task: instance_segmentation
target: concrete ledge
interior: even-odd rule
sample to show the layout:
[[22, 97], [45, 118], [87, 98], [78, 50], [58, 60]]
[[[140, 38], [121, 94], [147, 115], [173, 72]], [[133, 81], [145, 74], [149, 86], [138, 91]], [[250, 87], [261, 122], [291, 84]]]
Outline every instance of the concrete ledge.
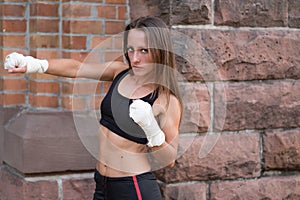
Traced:
[[[4, 162], [16, 169], [25, 174], [30, 173], [34, 173], [57, 172], [71, 170], [89, 170], [95, 168], [96, 159], [90, 154], [82, 143], [78, 134], [74, 122], [72, 112], [36, 112], [31, 111], [29, 112], [22, 113], [12, 120], [4, 127], [3, 148], [3, 158]], [[91, 130], [92, 133], [86, 137], [91, 137], [91, 140], [96, 141], [97, 134]]]
[[0, 141], [0, 165], [3, 161], [4, 153], [4, 125], [12, 118], [18, 113], [20, 112], [21, 108], [19, 107], [10, 108], [6, 108], [0, 107]]

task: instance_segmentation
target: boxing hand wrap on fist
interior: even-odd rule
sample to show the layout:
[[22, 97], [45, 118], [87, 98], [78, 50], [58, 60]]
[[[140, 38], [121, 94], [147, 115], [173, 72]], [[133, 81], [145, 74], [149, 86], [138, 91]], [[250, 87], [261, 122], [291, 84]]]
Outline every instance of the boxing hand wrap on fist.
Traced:
[[47, 60], [43, 60], [34, 58], [31, 56], [24, 56], [21, 54], [14, 52], [10, 54], [6, 56], [6, 57], [4, 65], [4, 69], [10, 70], [11, 69], [18, 68], [22, 68], [27, 67], [26, 72], [27, 73], [45, 73], [48, 68], [49, 64]]
[[150, 104], [141, 100], [136, 100], [130, 105], [129, 110], [129, 115], [144, 131], [148, 140], [148, 146], [151, 147], [155, 146], [159, 146], [164, 143], [165, 139], [165, 135], [163, 131], [160, 128], [153, 114], [152, 108]]

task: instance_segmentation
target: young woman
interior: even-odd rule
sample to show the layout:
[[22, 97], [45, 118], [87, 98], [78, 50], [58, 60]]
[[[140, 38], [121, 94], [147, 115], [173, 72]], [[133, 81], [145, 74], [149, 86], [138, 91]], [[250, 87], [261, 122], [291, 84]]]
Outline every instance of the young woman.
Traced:
[[4, 64], [5, 69], [12, 73], [16, 72], [29, 73], [44, 73], [67, 77], [81, 77], [113, 82], [101, 104], [101, 116], [99, 130], [99, 156], [95, 174], [96, 187], [93, 199], [123, 200], [143, 199], [156, 200], [162, 199], [160, 191], [155, 177], [151, 171], [155, 163], [162, 167], [173, 166], [176, 158], [178, 142], [179, 127], [181, 118], [182, 108], [176, 77], [175, 61], [169, 31], [163, 21], [155, 17], [141, 17], [127, 25], [124, 34], [124, 55], [126, 59], [126, 63], [115, 61], [102, 64], [92, 64], [82, 63], [72, 59], [58, 59], [42, 60], [16, 53], [8, 55]]

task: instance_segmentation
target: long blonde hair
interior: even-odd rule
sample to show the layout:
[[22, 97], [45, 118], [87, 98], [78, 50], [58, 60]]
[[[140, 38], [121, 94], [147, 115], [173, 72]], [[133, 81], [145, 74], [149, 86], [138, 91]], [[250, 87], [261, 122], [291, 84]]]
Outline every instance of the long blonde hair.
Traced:
[[[179, 100], [182, 109], [182, 102], [178, 85], [178, 82], [176, 74], [177, 71], [175, 57], [173, 49], [173, 45], [170, 34], [170, 31], [165, 23], [159, 18], [151, 16], [142, 17], [132, 21], [131, 23], [126, 26], [124, 34], [124, 41], [123, 52], [126, 59], [131, 68], [131, 63], [127, 51], [127, 47], [129, 30], [134, 29], [138, 29], [143, 31], [146, 35], [148, 42], [149, 50], [156, 65], [155, 70], [155, 81], [158, 85], [159, 93], [162, 94], [167, 94], [168, 97], [172, 94]], [[167, 103], [169, 103], [169, 98], [167, 98]]]

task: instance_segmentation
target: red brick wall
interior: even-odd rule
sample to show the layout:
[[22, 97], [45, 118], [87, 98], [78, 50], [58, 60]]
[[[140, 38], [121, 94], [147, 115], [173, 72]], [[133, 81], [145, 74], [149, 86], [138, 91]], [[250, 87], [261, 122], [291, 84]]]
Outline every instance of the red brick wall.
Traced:
[[[107, 89], [107, 83], [96, 83], [82, 79], [78, 80], [47, 75], [35, 74], [26, 75], [20, 74], [9, 74], [3, 70], [3, 60], [7, 54], [14, 51], [39, 58], [73, 58], [83, 61], [89, 53], [100, 43], [109, 37], [122, 31], [129, 17], [129, 9], [126, 0], [84, 0], [80, 1], [68, 0], [43, 0], [39, 1], [5, 0], [0, 4], [1, 14], [1, 33], [0, 104], [0, 200], [33, 199], [81, 199], [92, 199], [95, 184], [93, 180], [93, 171], [95, 167], [95, 160], [83, 146], [78, 136], [71, 111], [76, 110], [84, 111], [98, 109], [102, 98]], [[108, 57], [120, 52], [121, 47], [117, 38], [106, 42], [102, 46], [109, 45], [109, 51], [103, 53], [100, 62], [109, 59]], [[87, 89], [95, 86], [94, 90]]]
[[[184, 35], [204, 48], [212, 61], [214, 76], [205, 77], [206, 64], [198, 54], [186, 43], [179, 39], [176, 44], [181, 46], [185, 58], [178, 58], [179, 69], [184, 78], [180, 85], [184, 94], [185, 113], [181, 129], [180, 146], [181, 153], [174, 168], [157, 172], [165, 199], [198, 199], [202, 200], [245, 199], [300, 199], [300, 61], [300, 23], [299, 0], [200, 0], [196, 2], [192, 0], [177, 1], [167, 0], [158, 1], [138, 0], [123, 1], [119, 0], [104, 1], [61, 1], [5, 1], [1, 4], [2, 14], [1, 54], [3, 59], [8, 52], [16, 51], [41, 58], [68, 57], [83, 60], [96, 45], [115, 33], [121, 32], [128, 18], [151, 14], [160, 16], [176, 31]], [[107, 83], [99, 83], [97, 87], [99, 92], [92, 95], [84, 90], [91, 82], [83, 82], [83, 90], [73, 91], [75, 80], [45, 75], [8, 75], [1, 67], [0, 71], [1, 91], [0, 95], [1, 113], [5, 113], [0, 118], [0, 158], [5, 164], [0, 165], [0, 198], [9, 199], [90, 199], [94, 186], [92, 178], [93, 161], [84, 150], [77, 151], [78, 156], [74, 155], [75, 148], [79, 150], [77, 136], [69, 110], [89, 110], [97, 107], [107, 88]], [[32, 153], [40, 141], [37, 137], [50, 144], [38, 147], [39, 153]], [[53, 150], [54, 143], [56, 150], [46, 156], [38, 157], [44, 151]], [[107, 46], [118, 52], [121, 48], [110, 43]], [[48, 127], [50, 122], [52, 128], [48, 130], [42, 127]], [[42, 110], [43, 113], [36, 114], [36, 110]], [[113, 56], [111, 51], [105, 56]], [[68, 128], [61, 129], [66, 123]], [[57, 133], [60, 129], [66, 133]], [[199, 75], [197, 69], [203, 70]], [[45, 131], [42, 136], [39, 130]], [[60, 141], [52, 140], [60, 137]], [[53, 165], [53, 157], [57, 160]], [[73, 100], [77, 103], [72, 107]]]
[[[5, 1], [1, 6], [3, 18], [2, 23], [2, 27], [3, 33], [1, 38], [3, 48], [1, 49], [2, 61], [8, 53], [15, 51], [40, 58], [55, 58], [59, 57], [74, 58], [83, 61], [87, 55], [95, 46], [109, 35], [116, 34], [123, 31], [125, 23], [128, 18], [128, 7], [125, 0], [107, 1], [98, 0], [90, 1], [33, 1], [29, 4], [28, 1]], [[30, 107], [44, 109], [55, 109], [72, 110], [72, 100], [78, 102], [75, 107], [81, 110], [87, 110], [95, 106], [90, 103], [90, 97], [86, 95], [71, 96], [73, 80], [47, 75], [39, 75], [33, 74], [26, 76], [7, 73], [1, 69], [1, 87], [2, 91], [0, 104], [6, 107], [21, 105], [26, 107]], [[101, 90], [98, 90], [95, 98], [100, 100], [100, 96]]]

